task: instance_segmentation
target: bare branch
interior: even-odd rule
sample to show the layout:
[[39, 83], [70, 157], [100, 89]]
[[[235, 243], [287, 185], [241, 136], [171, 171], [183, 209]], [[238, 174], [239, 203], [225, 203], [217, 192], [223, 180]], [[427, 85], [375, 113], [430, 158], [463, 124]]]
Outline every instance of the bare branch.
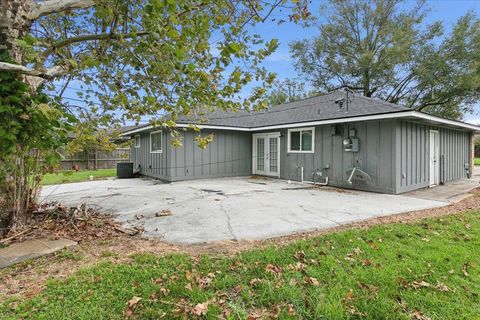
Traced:
[[44, 51], [43, 56], [47, 57], [55, 51], [63, 47], [76, 43], [90, 41], [112, 39], [119, 39], [121, 38], [126, 39], [133, 38], [137, 36], [144, 36], [149, 34], [149, 32], [143, 31], [135, 32], [124, 34], [113, 34], [109, 33], [97, 34], [82, 35], [74, 37], [69, 38], [55, 42], [51, 47]]
[[61, 12], [70, 9], [85, 9], [91, 7], [95, 4], [94, 0], [47, 0], [35, 4], [31, 10], [28, 15], [28, 19], [32, 20], [36, 20], [40, 17], [54, 13]]
[[25, 75], [38, 77], [46, 79], [52, 79], [66, 74], [67, 70], [63, 67], [59, 66], [55, 66], [44, 70], [39, 70], [24, 66], [4, 62], [0, 62], [0, 71], [8, 71], [17, 73]]

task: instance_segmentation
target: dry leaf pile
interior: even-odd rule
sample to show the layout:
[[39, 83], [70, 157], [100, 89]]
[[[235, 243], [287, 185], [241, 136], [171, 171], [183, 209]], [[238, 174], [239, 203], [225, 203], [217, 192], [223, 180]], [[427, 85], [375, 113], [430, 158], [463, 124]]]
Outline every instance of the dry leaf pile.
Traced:
[[126, 229], [121, 227], [119, 223], [113, 221], [112, 217], [100, 213], [93, 208], [89, 207], [84, 203], [76, 207], [65, 206], [57, 202], [49, 202], [41, 205], [34, 209], [30, 216], [31, 217], [27, 227], [12, 229], [0, 243], [7, 244], [17, 241], [23, 241], [28, 239], [44, 237], [52, 237], [57, 238], [64, 237], [78, 241], [98, 239], [108, 239], [120, 233], [133, 236], [139, 234], [144, 230], [140, 228]]

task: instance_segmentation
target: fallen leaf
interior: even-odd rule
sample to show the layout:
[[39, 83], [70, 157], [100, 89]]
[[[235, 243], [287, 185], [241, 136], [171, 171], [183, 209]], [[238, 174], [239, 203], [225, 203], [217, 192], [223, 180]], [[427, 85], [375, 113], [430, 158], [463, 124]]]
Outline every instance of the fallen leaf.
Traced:
[[362, 265], [365, 266], [370, 266], [372, 265], [372, 261], [370, 259], [366, 259], [362, 261]]
[[155, 216], [158, 217], [168, 216], [172, 215], [172, 214], [171, 210], [167, 209], [164, 209], [159, 212], [155, 213]]
[[158, 300], [157, 297], [157, 292], [153, 292], [150, 296], [150, 300], [151, 300], [155, 302]]
[[208, 304], [206, 303], [199, 303], [194, 307], [192, 311], [193, 313], [194, 314], [198, 316], [206, 315], [208, 308]]
[[413, 281], [409, 286], [415, 289], [417, 289], [425, 287], [430, 287], [431, 285], [431, 284], [423, 280], [419, 281]]
[[189, 283], [185, 286], [185, 290], [186, 289], [190, 291], [193, 291], [192, 285], [193, 284]]
[[416, 310], [409, 315], [411, 319], [416, 320], [430, 320], [432, 319], [426, 316], [422, 313], [420, 311]]
[[168, 288], [162, 287], [161, 289], [160, 287], [160, 292], [165, 296], [167, 296], [170, 291]]
[[254, 287], [259, 283], [261, 283], [262, 279], [256, 278], [252, 279], [250, 282], [250, 286]]
[[282, 268], [278, 266], [270, 264], [267, 264], [265, 268], [265, 271], [269, 273], [276, 274], [280, 274], [282, 272]]
[[442, 283], [437, 283], [439, 284], [435, 285], [435, 288], [440, 291], [444, 292], [448, 292], [449, 290], [449, 289], [446, 285]]
[[291, 270], [294, 271], [299, 271], [304, 272], [306, 268], [306, 265], [300, 262], [295, 263], [297, 264], [291, 264], [287, 267]]
[[135, 296], [127, 302], [127, 306], [126, 310], [123, 311], [123, 314], [125, 318], [130, 318], [133, 314], [133, 312], [136, 306], [142, 299], [142, 298]]
[[319, 282], [316, 278], [312, 277], [305, 276], [304, 279], [305, 283], [310, 284], [314, 286], [319, 286]]
[[131, 308], [138, 304], [142, 299], [142, 298], [136, 296], [135, 295], [132, 299], [127, 302], [128, 308]]
[[469, 276], [467, 268], [467, 264], [465, 263], [462, 267], [462, 271], [465, 277], [468, 277]]
[[295, 253], [294, 254], [293, 256], [298, 260], [303, 260], [305, 257], [305, 253], [304, 251], [300, 251]]
[[291, 315], [295, 315], [296, 313], [296, 311], [293, 305], [292, 304], [288, 304], [288, 314]]
[[224, 318], [226, 319], [230, 317], [231, 313], [230, 309], [223, 309], [222, 312], [223, 319]]

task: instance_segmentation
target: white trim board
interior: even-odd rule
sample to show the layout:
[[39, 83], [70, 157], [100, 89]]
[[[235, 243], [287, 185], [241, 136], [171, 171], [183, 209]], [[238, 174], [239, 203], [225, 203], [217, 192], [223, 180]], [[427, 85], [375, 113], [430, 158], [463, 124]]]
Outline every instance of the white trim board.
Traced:
[[[382, 114], [361, 116], [356, 116], [334, 119], [319, 120], [295, 123], [257, 127], [252, 128], [229, 126], [207, 125], [197, 125], [198, 128], [203, 129], [209, 129], [226, 130], [250, 132], [255, 132], [274, 129], [291, 128], [296, 128], [308, 126], [312, 126], [342, 123], [375, 120], [405, 118], [416, 118], [449, 125], [480, 132], [480, 126], [469, 124], [464, 122], [446, 119], [440, 117], [427, 114], [417, 111], [412, 110], [410, 111], [405, 111]], [[151, 125], [125, 132], [120, 136], [127, 136], [131, 134], [148, 130], [154, 128], [152, 125]], [[178, 123], [175, 127], [183, 128], [187, 128], [193, 124], [186, 124]]]
[[[153, 153], [159, 154], [163, 153], [163, 134], [162, 130], [156, 130], [158, 131], [154, 131], [150, 132], [149, 138], [150, 138], [150, 151], [151, 155]], [[152, 148], [152, 135], [155, 134], [160, 134], [160, 150], [157, 150], [153, 151]]]
[[[306, 153], [315, 153], [315, 127], [301, 127], [299, 128], [291, 128], [287, 130], [287, 153], [301, 153], [299, 154]], [[294, 132], [300, 132], [300, 149], [302, 145], [302, 131], [312, 131], [312, 138], [311, 136], [312, 142], [312, 149], [310, 150], [291, 150], [291, 133]]]

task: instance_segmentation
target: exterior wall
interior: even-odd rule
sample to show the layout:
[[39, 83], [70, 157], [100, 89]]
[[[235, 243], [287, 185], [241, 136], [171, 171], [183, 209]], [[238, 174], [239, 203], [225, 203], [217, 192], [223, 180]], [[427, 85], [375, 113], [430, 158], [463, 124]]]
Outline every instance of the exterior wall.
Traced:
[[[276, 130], [281, 132], [280, 149], [280, 178], [297, 181], [301, 181], [301, 167], [304, 167], [304, 181], [324, 181], [323, 177], [314, 176], [314, 171], [329, 167], [323, 171], [325, 176], [329, 176], [329, 185], [346, 188], [389, 193], [395, 193], [394, 152], [394, 120], [384, 120], [380, 121], [356, 122], [340, 125], [343, 133], [339, 135], [333, 135], [334, 125], [315, 126], [315, 153], [287, 153], [287, 141], [288, 129]], [[371, 176], [372, 182], [367, 184], [358, 181], [352, 185], [347, 184], [348, 176], [346, 171], [356, 165]], [[348, 131], [355, 128], [360, 144], [359, 153], [344, 151], [343, 140], [348, 137]]]
[[176, 181], [194, 179], [249, 175], [251, 174], [252, 141], [250, 133], [233, 131], [203, 130], [202, 135], [214, 134], [214, 140], [204, 149], [199, 148], [195, 139], [196, 133], [190, 131], [182, 132], [183, 147], [175, 147], [171, 145], [172, 138], [167, 130], [163, 130], [162, 141], [162, 153], [150, 153], [150, 132], [140, 132], [140, 148], [135, 148], [133, 142], [131, 148], [131, 159], [134, 164], [134, 168], [141, 174], [168, 181]]
[[[133, 141], [131, 148], [131, 160], [134, 164], [134, 171], [138, 171], [140, 174], [164, 180], [169, 180], [169, 172], [168, 170], [171, 165], [170, 158], [171, 148], [171, 138], [167, 130], [162, 130], [162, 153], [150, 153], [150, 132], [142, 132], [138, 134], [140, 137], [140, 147], [136, 148]], [[131, 139], [135, 139], [133, 135]]]
[[202, 135], [213, 134], [214, 138], [212, 142], [204, 149], [199, 148], [195, 139], [196, 133], [191, 131], [183, 132], [183, 146], [178, 148], [170, 146], [171, 152], [170, 154], [172, 166], [170, 172], [170, 181], [174, 181], [194, 179], [252, 175], [252, 142], [251, 133], [247, 132], [211, 130], [202, 130]]
[[[304, 181], [324, 181], [325, 176], [329, 176], [329, 185], [338, 187], [388, 193], [401, 193], [429, 186], [429, 142], [431, 129], [439, 130], [440, 146], [440, 182], [446, 182], [468, 177], [464, 165], [470, 166], [472, 152], [470, 132], [408, 121], [386, 120], [347, 123], [338, 125], [342, 134], [334, 134], [334, 125], [315, 126], [315, 153], [288, 153], [287, 139], [288, 129], [274, 130], [268, 132], [280, 132], [280, 179], [301, 181], [301, 167], [304, 167]], [[176, 148], [172, 146], [169, 131], [163, 130], [163, 153], [150, 153], [150, 132], [140, 132], [140, 148], [131, 147], [131, 159], [134, 163], [134, 168], [144, 175], [169, 181], [249, 175], [252, 173], [252, 133], [248, 132], [213, 130], [203, 130], [202, 135], [213, 134], [215, 139], [204, 149], [199, 148], [195, 140], [196, 133], [189, 131], [183, 133], [183, 146]], [[347, 171], [356, 165], [370, 176], [372, 180], [368, 183], [357, 181], [352, 185], [347, 184], [348, 176]], [[358, 154], [346, 151], [342, 143], [351, 129], [355, 129], [360, 146]], [[323, 178], [313, 174], [318, 170], [324, 170]]]
[[395, 135], [396, 173], [396, 193], [400, 193], [429, 186], [430, 182], [430, 130], [438, 130], [440, 143], [440, 182], [442, 183], [465, 178], [468, 176], [464, 166], [470, 166], [471, 157], [470, 132], [407, 121], [397, 121]]

